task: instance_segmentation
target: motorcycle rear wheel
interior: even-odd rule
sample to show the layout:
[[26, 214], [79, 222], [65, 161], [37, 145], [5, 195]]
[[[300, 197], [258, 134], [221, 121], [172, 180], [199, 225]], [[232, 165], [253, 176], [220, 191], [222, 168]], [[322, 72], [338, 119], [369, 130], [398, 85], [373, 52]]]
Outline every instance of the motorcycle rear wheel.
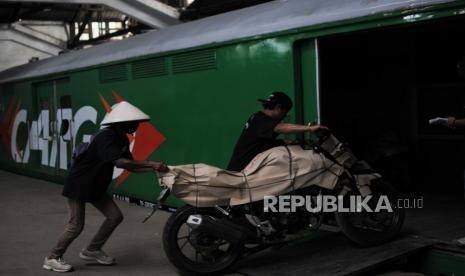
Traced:
[[[336, 212], [335, 216], [336, 220], [342, 231], [350, 240], [361, 246], [375, 246], [392, 240], [401, 230], [405, 217], [405, 209], [399, 208], [396, 206], [399, 196], [396, 190], [386, 181], [381, 179], [372, 183], [371, 187], [373, 199], [371, 200], [375, 200], [381, 196], [387, 196], [392, 208], [392, 213], [386, 211], [378, 213], [360, 212]], [[349, 198], [348, 196], [344, 196], [344, 204], [348, 204]], [[354, 195], [353, 193], [349, 193], [346, 195]]]
[[[211, 208], [197, 208], [187, 205], [178, 210], [170, 216], [164, 228], [163, 237], [163, 245], [165, 253], [172, 264], [177, 267], [180, 271], [192, 274], [198, 274], [205, 275], [218, 274], [227, 270], [239, 257], [242, 251], [243, 245], [239, 243], [229, 243], [221, 238], [221, 232], [217, 236], [213, 236], [193, 231], [187, 226], [186, 222], [190, 215], [196, 214], [212, 216], [218, 218], [222, 216], [219, 212]], [[218, 245], [224, 243], [222, 248]], [[186, 246], [191, 246], [190, 251]]]

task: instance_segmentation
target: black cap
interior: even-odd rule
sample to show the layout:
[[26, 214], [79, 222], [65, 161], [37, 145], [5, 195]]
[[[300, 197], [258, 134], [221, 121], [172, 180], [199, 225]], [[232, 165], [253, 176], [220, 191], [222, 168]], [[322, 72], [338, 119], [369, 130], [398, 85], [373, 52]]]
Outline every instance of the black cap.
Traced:
[[279, 91], [277, 92], [273, 92], [266, 100], [262, 99], [257, 100], [261, 102], [262, 102], [264, 107], [270, 106], [271, 105], [273, 106], [277, 104], [280, 104], [282, 108], [288, 110], [292, 109], [293, 105], [292, 101], [290, 97], [284, 93]]

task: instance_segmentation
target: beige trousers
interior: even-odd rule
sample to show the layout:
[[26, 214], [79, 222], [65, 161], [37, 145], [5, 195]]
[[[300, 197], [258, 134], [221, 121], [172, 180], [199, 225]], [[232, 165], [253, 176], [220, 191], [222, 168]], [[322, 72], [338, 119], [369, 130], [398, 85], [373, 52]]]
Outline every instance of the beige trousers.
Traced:
[[[100, 250], [115, 229], [123, 220], [123, 216], [119, 208], [110, 196], [106, 195], [100, 200], [90, 203], [99, 210], [106, 218], [98, 231], [92, 239], [90, 243], [86, 248], [91, 251]], [[52, 250], [48, 258], [57, 258], [63, 256], [66, 250], [73, 240], [77, 238], [84, 228], [85, 216], [85, 202], [72, 199], [68, 199], [69, 220], [63, 232], [60, 236], [56, 245]]]

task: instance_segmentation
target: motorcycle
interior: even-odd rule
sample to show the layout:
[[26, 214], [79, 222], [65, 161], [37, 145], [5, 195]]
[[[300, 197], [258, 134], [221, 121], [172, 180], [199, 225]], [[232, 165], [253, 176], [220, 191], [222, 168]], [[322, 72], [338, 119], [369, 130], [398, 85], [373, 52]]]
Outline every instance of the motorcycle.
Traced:
[[[364, 210], [356, 212], [338, 211], [332, 212], [310, 212], [303, 206], [297, 207], [294, 212], [265, 212], [263, 200], [234, 206], [195, 207], [187, 204], [171, 215], [163, 230], [163, 246], [166, 254], [171, 263], [183, 272], [194, 274], [217, 274], [225, 271], [235, 263], [238, 259], [270, 247], [282, 246], [304, 231], [316, 231], [323, 225], [338, 226], [348, 239], [361, 246], [371, 246], [387, 242], [395, 237], [401, 229], [405, 215], [404, 210], [395, 206], [398, 196], [396, 190], [370, 167], [366, 162], [356, 159], [348, 147], [339, 141], [334, 135], [327, 131], [317, 133], [317, 140], [307, 142], [305, 147], [324, 155], [328, 159], [341, 165], [345, 168], [333, 190], [314, 185], [293, 191], [287, 195], [308, 196], [313, 199], [326, 195], [337, 197], [343, 204], [350, 205], [350, 196], [371, 197], [370, 204], [381, 197], [386, 197], [393, 206], [392, 210], [383, 210], [379, 212], [368, 212]], [[171, 193], [166, 188], [160, 194], [152, 214]], [[368, 186], [359, 182], [369, 180]]]

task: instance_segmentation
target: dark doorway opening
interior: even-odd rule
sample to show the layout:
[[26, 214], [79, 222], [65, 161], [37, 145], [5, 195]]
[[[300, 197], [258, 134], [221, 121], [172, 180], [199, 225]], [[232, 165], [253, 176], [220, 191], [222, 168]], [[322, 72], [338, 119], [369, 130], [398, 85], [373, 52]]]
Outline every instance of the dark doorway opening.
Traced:
[[420, 192], [431, 191], [464, 195], [465, 145], [464, 130], [428, 125], [428, 119], [448, 116], [465, 117], [465, 75], [462, 71], [465, 63], [465, 16], [452, 18], [385, 29], [380, 29], [322, 38], [319, 42], [320, 56], [320, 95], [322, 123], [332, 128], [337, 136], [348, 143], [359, 157], [368, 161], [399, 189], [405, 192]]

